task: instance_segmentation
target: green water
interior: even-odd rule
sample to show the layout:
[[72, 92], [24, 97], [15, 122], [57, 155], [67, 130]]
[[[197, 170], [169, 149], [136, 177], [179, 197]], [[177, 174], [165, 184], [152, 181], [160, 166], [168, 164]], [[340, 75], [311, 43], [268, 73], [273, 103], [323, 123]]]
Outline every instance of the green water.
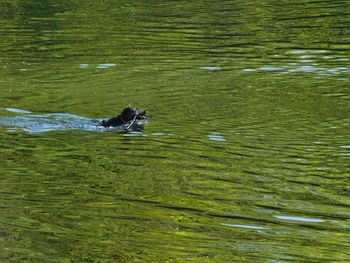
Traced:
[[20, 109], [36, 114], [67, 113], [93, 119], [110, 118], [129, 104], [148, 111], [149, 116], [143, 132], [125, 133], [84, 129], [73, 129], [31, 132], [23, 128], [2, 124], [0, 128], [0, 262], [221, 262], [266, 262], [270, 263], [303, 262], [350, 262], [350, 131], [350, 92], [349, 85], [350, 63], [350, 7], [348, 1], [233, 1], [114, 1], [110, 0], [64, 1], [13, 0], [0, 2], [0, 125], [5, 118], [27, 117]]

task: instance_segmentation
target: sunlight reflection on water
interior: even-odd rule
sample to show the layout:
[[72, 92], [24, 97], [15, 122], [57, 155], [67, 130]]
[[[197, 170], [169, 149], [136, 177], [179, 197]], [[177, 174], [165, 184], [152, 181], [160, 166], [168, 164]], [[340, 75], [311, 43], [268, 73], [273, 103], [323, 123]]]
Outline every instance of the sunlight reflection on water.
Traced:
[[[346, 61], [349, 59], [339, 57], [335, 58], [332, 56], [324, 56], [320, 54], [329, 53], [332, 51], [324, 50], [293, 50], [288, 52], [293, 56], [289, 58], [296, 62], [288, 62], [288, 65], [283, 65], [279, 66], [277, 62], [276, 65], [267, 65], [255, 68], [246, 68], [241, 70], [247, 72], [251, 72], [259, 70], [264, 71], [278, 72], [282, 74], [297, 73], [297, 72], [308, 73], [314, 73], [317, 75], [314, 77], [319, 79], [326, 76], [331, 75], [339, 75], [341, 74], [347, 76], [350, 72], [350, 68], [340, 63]], [[334, 59], [333, 65], [336, 67], [325, 67], [326, 63], [323, 63], [322, 60], [329, 60]], [[343, 78], [338, 78], [338, 80], [347, 80], [347, 77], [341, 77]], [[280, 63], [283, 63], [283, 57], [280, 57], [281, 61]], [[280, 56], [276, 56], [277, 58]]]
[[306, 218], [293, 216], [283, 216], [275, 215], [274, 217], [278, 218], [278, 219], [294, 221], [309, 222], [314, 223], [318, 223], [325, 222], [325, 220], [321, 219], [310, 218]]
[[222, 223], [221, 225], [233, 227], [243, 228], [252, 229], [267, 229], [264, 227], [253, 226], [247, 225], [240, 225], [230, 224]]

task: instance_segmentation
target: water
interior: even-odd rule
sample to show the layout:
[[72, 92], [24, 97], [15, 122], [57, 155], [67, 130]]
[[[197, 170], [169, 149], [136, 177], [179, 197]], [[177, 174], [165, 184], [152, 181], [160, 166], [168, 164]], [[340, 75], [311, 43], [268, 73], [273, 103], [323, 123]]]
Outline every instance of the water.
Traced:
[[[350, 147], [349, 70], [349, 7], [347, 1], [190, 1], [106, 1], [13, 1], [0, 3], [0, 124], [0, 186], [0, 262], [289, 262], [350, 262], [350, 202], [348, 184]], [[96, 129], [91, 121], [112, 117], [129, 104], [148, 111], [149, 116], [143, 131], [126, 133]]]

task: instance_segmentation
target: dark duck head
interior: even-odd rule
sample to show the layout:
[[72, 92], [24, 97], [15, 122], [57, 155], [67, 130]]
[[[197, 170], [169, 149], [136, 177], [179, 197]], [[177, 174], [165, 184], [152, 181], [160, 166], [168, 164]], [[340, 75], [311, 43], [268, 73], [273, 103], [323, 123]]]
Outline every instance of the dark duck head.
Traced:
[[101, 126], [108, 127], [114, 127], [134, 122], [136, 120], [140, 120], [144, 119], [146, 115], [146, 111], [141, 110], [130, 106], [128, 106], [123, 110], [121, 114], [117, 115], [117, 116], [107, 120], [103, 120], [101, 123]]

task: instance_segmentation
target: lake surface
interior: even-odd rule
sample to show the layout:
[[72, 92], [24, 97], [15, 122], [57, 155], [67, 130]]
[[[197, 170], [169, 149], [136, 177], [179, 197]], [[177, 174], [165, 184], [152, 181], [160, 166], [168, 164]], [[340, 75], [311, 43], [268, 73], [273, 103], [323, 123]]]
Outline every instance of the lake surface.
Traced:
[[[97, 0], [75, 1], [14, 0], [0, 2], [0, 229], [0, 262], [231, 262], [267, 262], [271, 263], [302, 262], [350, 262], [350, 79], [350, 7], [348, 1], [272, 1], [199, 1], [127, 1]], [[88, 125], [90, 121], [114, 117], [128, 104], [147, 111], [149, 116], [143, 131], [126, 133], [115, 130], [100, 130]]]

